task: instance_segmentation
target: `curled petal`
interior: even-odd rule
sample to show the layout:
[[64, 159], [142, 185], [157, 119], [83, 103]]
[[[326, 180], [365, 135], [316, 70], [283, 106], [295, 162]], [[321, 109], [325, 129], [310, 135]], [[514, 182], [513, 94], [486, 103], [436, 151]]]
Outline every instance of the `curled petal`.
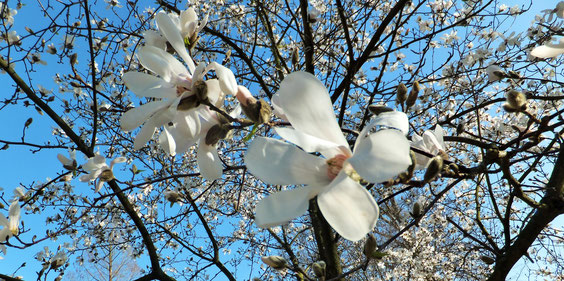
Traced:
[[96, 193], [100, 191], [103, 185], [104, 181], [100, 180], [98, 180], [96, 184], [95, 191]]
[[401, 172], [406, 170], [411, 163], [410, 154], [410, 147], [407, 138], [399, 131], [392, 129], [385, 129], [372, 134], [360, 141], [358, 146], [355, 149], [353, 155], [348, 161], [362, 178], [373, 183], [379, 183], [396, 176]]
[[548, 44], [536, 47], [531, 51], [531, 55], [540, 58], [548, 58], [555, 57], [559, 55], [564, 53], [564, 37], [562, 38], [561, 38], [559, 43], [557, 44], [548, 43]]
[[324, 85], [313, 75], [309, 73], [299, 71], [290, 74], [284, 78], [277, 93], [279, 104], [289, 121], [295, 129], [324, 140], [332, 142], [342, 146], [349, 146], [344, 137], [336, 120], [329, 94]]
[[249, 147], [245, 156], [245, 163], [252, 174], [266, 183], [281, 185], [311, 184], [316, 185], [325, 185], [329, 183], [329, 179], [327, 175], [327, 166], [324, 159], [314, 156], [303, 151], [292, 145], [279, 140], [269, 138], [257, 137], [253, 141]]
[[195, 69], [195, 65], [192, 59], [188, 53], [184, 44], [184, 40], [178, 28], [171, 19], [168, 14], [161, 12], [157, 14], [156, 19], [159, 29], [167, 39], [171, 45], [173, 47], [186, 63], [191, 72], [193, 73]]
[[307, 186], [295, 189], [276, 192], [263, 199], [257, 203], [255, 220], [257, 225], [262, 228], [266, 228], [287, 223], [291, 220], [304, 214], [308, 210], [311, 188]]
[[176, 145], [174, 137], [172, 135], [167, 127], [168, 126], [165, 126], [163, 131], [159, 137], [158, 142], [159, 142], [159, 146], [163, 148], [168, 155], [175, 156], [176, 154]]
[[113, 169], [113, 166], [118, 163], [123, 163], [127, 161], [127, 158], [123, 157], [118, 157], [116, 158], [110, 162], [110, 169]]
[[[322, 153], [325, 157], [329, 159], [342, 152], [338, 145], [332, 142], [321, 139], [304, 133], [295, 129], [287, 127], [275, 127], [275, 131], [283, 138], [288, 141], [299, 146], [307, 152], [318, 152]], [[348, 154], [352, 154], [349, 149]], [[348, 150], [347, 146], [344, 150]]]
[[220, 178], [222, 174], [222, 163], [217, 152], [215, 145], [206, 145], [204, 141], [200, 141], [198, 147], [197, 160], [201, 175], [206, 179], [211, 181]]
[[409, 128], [409, 124], [407, 116], [405, 113], [397, 111], [393, 111], [389, 112], [379, 113], [374, 119], [372, 124], [375, 125], [385, 126], [397, 129], [404, 133], [404, 135], [407, 135]]
[[341, 172], [325, 190], [318, 195], [317, 201], [320, 209], [324, 217], [331, 226], [338, 233], [347, 240], [356, 241], [360, 240], [375, 227], [379, 214], [379, 209], [377, 204], [371, 194], [357, 182], [348, 177], [345, 172]]

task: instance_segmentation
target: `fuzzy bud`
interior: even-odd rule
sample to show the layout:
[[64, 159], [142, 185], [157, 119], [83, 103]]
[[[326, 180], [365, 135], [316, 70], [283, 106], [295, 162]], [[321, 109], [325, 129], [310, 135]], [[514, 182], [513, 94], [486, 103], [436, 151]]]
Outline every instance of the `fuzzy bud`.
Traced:
[[229, 135], [230, 129], [225, 126], [221, 124], [214, 124], [208, 131], [205, 138], [205, 143], [208, 145], [216, 145], [219, 140], [224, 139]]
[[255, 102], [250, 101], [247, 105], [242, 105], [242, 109], [246, 116], [252, 121], [257, 124], [263, 124], [269, 122], [272, 111], [268, 103], [261, 99], [262, 100], [254, 101]]
[[112, 170], [108, 169], [106, 170], [104, 170], [99, 176], [99, 178], [101, 181], [108, 182], [114, 179], [114, 176]]
[[401, 83], [397, 86], [397, 93], [396, 91], [397, 96], [396, 97], [396, 101], [398, 104], [402, 104], [406, 101], [407, 97], [407, 88], [405, 84]]
[[383, 105], [370, 105], [368, 108], [373, 114], [378, 115], [385, 112], [389, 112], [393, 111], [393, 109], [385, 106]]
[[506, 102], [503, 106], [503, 107], [506, 111], [511, 113], [516, 112], [520, 112], [526, 109], [527, 104], [527, 100], [526, 96], [522, 92], [514, 90], [512, 90], [506, 93]]
[[406, 103], [406, 107], [409, 108], [414, 105], [419, 95], [419, 94], [421, 87], [418, 81], [414, 81], [413, 86], [407, 98]]
[[318, 261], [312, 264], [312, 269], [314, 273], [317, 278], [321, 278], [325, 277], [326, 271], [326, 263], [323, 261]]
[[434, 157], [433, 157], [428, 166], [424, 176], [424, 183], [428, 183], [435, 179], [439, 175], [442, 170], [443, 166], [443, 159], [444, 158], [439, 155]]
[[287, 262], [283, 257], [279, 256], [268, 256], [264, 257], [261, 257], [261, 259], [264, 263], [273, 268], [277, 270], [281, 270], [286, 268], [287, 266]]
[[411, 214], [413, 218], [417, 219], [417, 218], [421, 217], [422, 213], [422, 211], [423, 207], [422, 204], [419, 200], [415, 202], [412, 208], [412, 212]]
[[369, 234], [364, 246], [363, 252], [366, 257], [369, 258], [373, 255], [371, 254], [376, 251], [377, 246], [377, 242], [375, 238], [372, 234]]
[[165, 195], [164, 196], [167, 201], [170, 202], [170, 206], [172, 207], [174, 203], [182, 201], [181, 200], [181, 195], [179, 192], [168, 190], [169, 191], [165, 191]]

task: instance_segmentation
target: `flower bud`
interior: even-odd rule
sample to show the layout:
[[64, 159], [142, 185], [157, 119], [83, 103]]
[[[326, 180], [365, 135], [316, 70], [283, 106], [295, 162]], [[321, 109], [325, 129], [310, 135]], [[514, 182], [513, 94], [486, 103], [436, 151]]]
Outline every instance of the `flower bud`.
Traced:
[[393, 111], [393, 109], [385, 106], [383, 105], [370, 105], [368, 108], [373, 114], [378, 115], [382, 113], [387, 112]]
[[369, 234], [367, 239], [364, 245], [363, 254], [368, 258], [370, 258], [373, 252], [376, 251], [377, 245], [377, 243], [375, 237], [371, 234]]
[[407, 88], [405, 84], [401, 83], [397, 86], [397, 93], [396, 91], [397, 96], [396, 97], [396, 101], [398, 104], [402, 104], [406, 101], [407, 97]]
[[494, 262], [495, 264], [495, 259], [492, 258], [488, 256], [482, 255], [480, 258], [483, 262], [489, 265], [493, 264]]
[[406, 103], [406, 107], [409, 108], [414, 105], [417, 99], [421, 88], [418, 81], [414, 81], [413, 86], [407, 98]]
[[187, 111], [191, 109], [193, 109], [197, 107], [201, 104], [197, 96], [195, 95], [190, 95], [180, 100], [179, 104], [178, 102], [177, 110], [180, 111]]
[[526, 109], [527, 98], [526, 97], [522, 92], [514, 90], [512, 90], [506, 93], [506, 102], [503, 106], [503, 107], [506, 111], [511, 113], [516, 112], [520, 112]]
[[168, 191], [165, 191], [165, 199], [170, 202], [170, 206], [172, 207], [174, 203], [182, 201], [181, 200], [181, 195], [179, 192], [170, 190], [166, 190]]
[[268, 256], [264, 257], [261, 257], [261, 259], [264, 263], [273, 268], [277, 270], [281, 270], [286, 268], [287, 266], [287, 262], [283, 257], [279, 256]]
[[488, 80], [491, 82], [493, 82], [501, 80], [505, 75], [505, 74], [501, 68], [499, 66], [495, 65], [491, 65], [487, 67], [486, 70], [488, 76]]
[[412, 217], [416, 219], [420, 217], [421, 217], [422, 213], [423, 206], [419, 199], [414, 204], [412, 208], [412, 214], [411, 212]]
[[312, 269], [316, 277], [321, 278], [325, 277], [326, 271], [326, 263], [323, 261], [318, 261], [312, 264]]
[[242, 105], [242, 109], [246, 116], [252, 121], [256, 124], [263, 124], [269, 122], [272, 111], [268, 103], [261, 99], [262, 100], [256, 101], [248, 100], [246, 105]]
[[217, 144], [218, 140], [225, 139], [230, 131], [230, 129], [221, 124], [214, 124], [208, 131], [205, 138], [205, 143], [208, 145], [213, 145]]
[[424, 183], [428, 183], [435, 179], [440, 173], [443, 167], [443, 158], [439, 155], [432, 158], [428, 166], [424, 176]]

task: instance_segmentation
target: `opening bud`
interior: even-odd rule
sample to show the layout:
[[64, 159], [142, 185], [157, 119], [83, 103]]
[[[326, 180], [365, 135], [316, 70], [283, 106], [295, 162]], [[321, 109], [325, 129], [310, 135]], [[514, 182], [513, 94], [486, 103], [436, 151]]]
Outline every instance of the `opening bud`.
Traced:
[[435, 179], [439, 175], [442, 170], [444, 162], [443, 161], [443, 157], [439, 155], [434, 157], [433, 157], [428, 166], [426, 171], [424, 175], [424, 183], [428, 183]]
[[[182, 99], [177, 106], [177, 110], [182, 111], [186, 111], [197, 107], [204, 102], [208, 101], [207, 91], [208, 92], [207, 86], [205, 82], [201, 80], [194, 82], [191, 90], [192, 94]], [[180, 91], [186, 90], [188, 89], [183, 88], [176, 91], [178, 91], [181, 95]]]
[[506, 93], [506, 102], [503, 106], [504, 109], [508, 112], [512, 113], [516, 112], [520, 112], [526, 110], [527, 104], [527, 100], [526, 96], [522, 92], [514, 90], [512, 90]]
[[165, 192], [165, 198], [169, 203], [170, 201], [170, 206], [172, 207], [174, 203], [180, 202], [182, 197], [180, 193], [175, 191], [169, 190]]
[[112, 170], [108, 169], [106, 170], [105, 170], [100, 174], [99, 178], [101, 181], [108, 182], [114, 179], [114, 176]]
[[409, 108], [414, 105], [417, 99], [421, 88], [420, 85], [418, 81], [414, 81], [413, 86], [406, 100], [406, 107]]
[[407, 97], [407, 88], [405, 84], [401, 83], [397, 86], [397, 93], [396, 91], [397, 96], [396, 97], [396, 101], [398, 104], [402, 104], [406, 101]]
[[277, 270], [281, 270], [286, 268], [287, 266], [287, 262], [283, 257], [279, 256], [268, 256], [264, 257], [261, 257], [261, 259], [264, 263], [273, 268]]

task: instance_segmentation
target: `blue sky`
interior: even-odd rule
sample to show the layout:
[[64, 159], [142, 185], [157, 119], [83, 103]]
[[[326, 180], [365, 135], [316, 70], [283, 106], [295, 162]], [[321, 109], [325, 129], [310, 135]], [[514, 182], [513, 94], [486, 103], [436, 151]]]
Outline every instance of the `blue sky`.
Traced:
[[[43, 150], [34, 153], [27, 147], [15, 145], [10, 145], [10, 149], [0, 151], [0, 171], [3, 176], [0, 185], [5, 193], [11, 195], [12, 191], [22, 183], [29, 184], [34, 180], [43, 180], [54, 177], [63, 170], [55, 155], [59, 153], [67, 155], [66, 149]], [[29, 117], [33, 118], [33, 122], [26, 131], [26, 141], [43, 143], [45, 136], [51, 136], [52, 131], [57, 125], [45, 115], [40, 115], [32, 106], [28, 107], [18, 106], [9, 106], [0, 111], [0, 118], [3, 128], [0, 132], [0, 140], [20, 141], [23, 125]], [[0, 274], [11, 274], [24, 262], [28, 262], [28, 266], [19, 270], [16, 275], [21, 275], [27, 280], [36, 280], [35, 270], [40, 266], [31, 258], [46, 245], [55, 250], [62, 240], [57, 241], [48, 241], [42, 244], [22, 250], [9, 248], [8, 253], [0, 263]], [[40, 84], [55, 91], [52, 77], [60, 68], [48, 54], [42, 54], [42, 58], [50, 63], [46, 66], [36, 65], [36, 71], [46, 75], [35, 75], [34, 86]], [[552, 7], [556, 1], [537, 1], [530, 11], [523, 15], [519, 16], [517, 23], [514, 27], [517, 32], [525, 31], [535, 14], [539, 14], [540, 10]], [[33, 24], [42, 15], [24, 7], [15, 17], [15, 28], [19, 34], [25, 34], [23, 27], [27, 24]], [[32, 233], [45, 224], [44, 217], [33, 217], [24, 214], [22, 218], [27, 227], [33, 228]], [[91, 187], [81, 183], [75, 179], [72, 183], [77, 185], [77, 190], [89, 191]], [[13, 83], [7, 75], [0, 75], [0, 82], [4, 85], [12, 85]], [[12, 94], [13, 88], [5, 86], [0, 98], [5, 98]], [[79, 153], [77, 156], [79, 163], [84, 163], [85, 159]], [[519, 272], [518, 267], [513, 271], [516, 277]], [[562, 218], [556, 222], [562, 226]], [[29, 6], [37, 5], [33, 1]], [[17, 70], [23, 71], [18, 66]], [[141, 266], [144, 261], [140, 261]]]

